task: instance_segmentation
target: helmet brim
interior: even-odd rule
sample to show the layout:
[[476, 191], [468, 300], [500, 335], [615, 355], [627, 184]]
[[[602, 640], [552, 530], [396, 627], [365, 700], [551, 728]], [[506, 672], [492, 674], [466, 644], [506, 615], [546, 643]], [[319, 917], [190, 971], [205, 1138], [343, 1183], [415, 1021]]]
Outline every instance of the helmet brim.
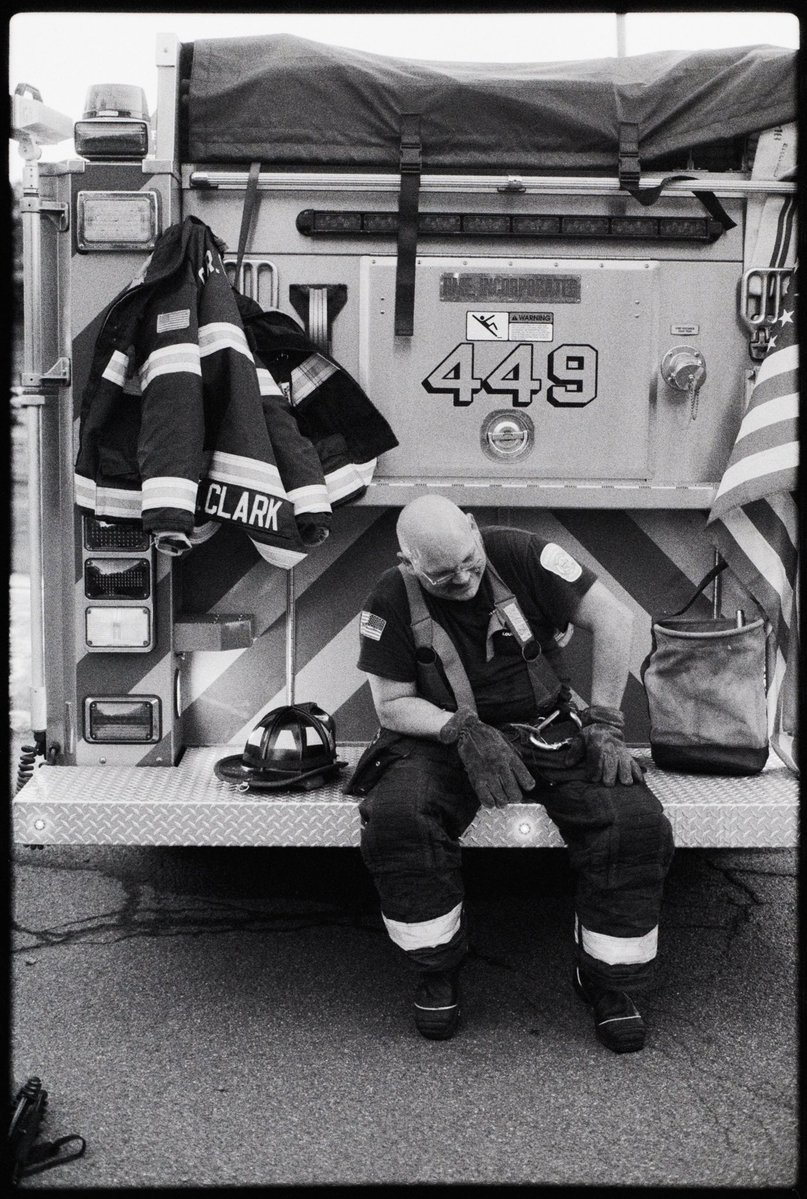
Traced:
[[214, 773], [222, 781], [243, 786], [247, 785], [250, 789], [276, 791], [293, 790], [304, 783], [317, 777], [327, 778], [344, 768], [348, 762], [336, 760], [306, 771], [280, 778], [275, 771], [266, 771], [245, 763], [240, 753], [220, 760], [214, 764]]

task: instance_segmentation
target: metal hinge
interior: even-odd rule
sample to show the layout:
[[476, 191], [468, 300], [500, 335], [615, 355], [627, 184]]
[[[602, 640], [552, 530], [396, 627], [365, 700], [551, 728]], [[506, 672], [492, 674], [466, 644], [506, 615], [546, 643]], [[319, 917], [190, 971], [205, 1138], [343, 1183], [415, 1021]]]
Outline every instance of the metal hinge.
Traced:
[[69, 227], [69, 205], [64, 202], [43, 199], [37, 195], [23, 195], [20, 201], [19, 213], [38, 213], [49, 217], [56, 225], [59, 232], [65, 232]]
[[19, 408], [45, 405], [46, 399], [46, 393], [51, 393], [60, 386], [69, 386], [71, 381], [71, 360], [67, 357], [60, 357], [49, 370], [44, 373], [34, 372], [22, 372], [20, 378], [22, 389], [15, 393], [12, 399], [12, 407]]

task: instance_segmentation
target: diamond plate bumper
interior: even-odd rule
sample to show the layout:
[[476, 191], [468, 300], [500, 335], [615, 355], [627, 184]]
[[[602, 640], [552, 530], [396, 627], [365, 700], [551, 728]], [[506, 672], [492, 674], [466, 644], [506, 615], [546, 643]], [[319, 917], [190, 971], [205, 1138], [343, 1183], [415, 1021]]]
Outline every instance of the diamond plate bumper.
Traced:
[[[339, 778], [312, 792], [243, 793], [214, 777], [213, 763], [234, 751], [231, 745], [188, 749], [177, 767], [64, 767], [41, 765], [13, 801], [13, 839], [22, 844], [68, 844], [301, 846], [359, 846], [360, 822], [356, 800], [341, 791], [364, 745], [340, 745], [338, 755], [349, 763]], [[647, 780], [670, 818], [678, 847], [787, 848], [797, 846], [798, 782], [775, 758], [759, 776], [745, 778], [677, 774], [656, 769], [647, 751], [636, 751], [647, 770]], [[540, 804], [514, 804], [505, 809], [481, 811], [461, 841], [467, 847], [550, 847], [564, 844]]]

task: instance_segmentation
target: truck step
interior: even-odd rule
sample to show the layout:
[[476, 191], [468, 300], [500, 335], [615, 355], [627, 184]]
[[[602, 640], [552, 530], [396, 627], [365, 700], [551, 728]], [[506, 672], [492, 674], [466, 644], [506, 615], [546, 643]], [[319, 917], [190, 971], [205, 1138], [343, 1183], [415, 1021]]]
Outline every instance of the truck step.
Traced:
[[[234, 752], [231, 744], [188, 749], [175, 767], [87, 766], [78, 767], [41, 765], [13, 800], [13, 839], [20, 844], [73, 844], [358, 847], [360, 836], [360, 819], [356, 799], [342, 791], [364, 747], [364, 743], [340, 744], [337, 756], [348, 763], [341, 775], [313, 791], [241, 792], [213, 775], [215, 761]], [[636, 749], [636, 755], [646, 768], [646, 781], [663, 804], [679, 847], [788, 848], [797, 846], [798, 781], [773, 753], [762, 773], [748, 777], [704, 776], [663, 771], [654, 766], [648, 749]], [[562, 839], [540, 804], [518, 803], [501, 810], [482, 809], [462, 839], [463, 847], [562, 847]]]

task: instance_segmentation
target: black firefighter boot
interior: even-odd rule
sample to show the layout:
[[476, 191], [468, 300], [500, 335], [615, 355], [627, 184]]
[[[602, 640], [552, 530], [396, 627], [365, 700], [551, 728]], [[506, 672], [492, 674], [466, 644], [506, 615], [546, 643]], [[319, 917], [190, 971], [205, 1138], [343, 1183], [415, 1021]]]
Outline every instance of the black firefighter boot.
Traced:
[[460, 1001], [458, 979], [460, 967], [458, 966], [448, 971], [428, 972], [421, 972], [414, 997], [414, 1023], [421, 1035], [428, 1039], [445, 1040], [453, 1038], [458, 1025], [460, 1013]]
[[622, 991], [607, 989], [592, 981], [579, 967], [575, 967], [573, 983], [576, 991], [593, 1009], [595, 1032], [601, 1043], [616, 1053], [638, 1052], [644, 1048], [646, 1028], [642, 1018], [629, 995]]

